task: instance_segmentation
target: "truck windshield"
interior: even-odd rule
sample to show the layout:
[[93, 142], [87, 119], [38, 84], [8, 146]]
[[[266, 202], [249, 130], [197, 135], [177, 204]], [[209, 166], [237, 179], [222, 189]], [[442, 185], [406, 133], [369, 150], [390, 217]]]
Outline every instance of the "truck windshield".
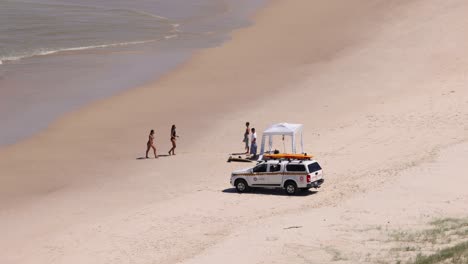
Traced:
[[259, 165], [253, 168], [253, 172], [255, 173], [262, 172], [266, 172], [267, 170], [267, 164], [262, 164], [260, 165]]

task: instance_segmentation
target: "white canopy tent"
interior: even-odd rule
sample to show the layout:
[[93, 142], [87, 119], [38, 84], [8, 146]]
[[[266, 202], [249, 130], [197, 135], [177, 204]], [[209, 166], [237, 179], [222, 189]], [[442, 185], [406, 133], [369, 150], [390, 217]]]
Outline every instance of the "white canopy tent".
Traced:
[[289, 136], [293, 139], [291, 141], [292, 143], [292, 153], [296, 154], [296, 136], [299, 132], [300, 136], [301, 153], [304, 153], [303, 146], [303, 140], [302, 131], [304, 125], [300, 124], [278, 123], [273, 125], [268, 128], [263, 132], [260, 153], [262, 156], [265, 152], [265, 142], [268, 137], [269, 145], [269, 152], [273, 151], [272, 150], [273, 140], [273, 136]]

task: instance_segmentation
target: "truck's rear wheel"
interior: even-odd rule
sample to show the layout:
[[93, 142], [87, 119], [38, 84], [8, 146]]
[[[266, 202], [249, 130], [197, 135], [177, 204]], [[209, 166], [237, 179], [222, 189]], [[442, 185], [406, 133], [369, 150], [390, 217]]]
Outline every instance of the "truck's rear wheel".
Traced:
[[237, 192], [242, 193], [247, 192], [249, 189], [249, 187], [246, 181], [242, 179], [238, 179], [237, 181], [236, 179], [235, 185]]
[[289, 182], [286, 182], [284, 186], [286, 194], [291, 195], [293, 195], [297, 193], [298, 189], [296, 183], [292, 181], [287, 181]]

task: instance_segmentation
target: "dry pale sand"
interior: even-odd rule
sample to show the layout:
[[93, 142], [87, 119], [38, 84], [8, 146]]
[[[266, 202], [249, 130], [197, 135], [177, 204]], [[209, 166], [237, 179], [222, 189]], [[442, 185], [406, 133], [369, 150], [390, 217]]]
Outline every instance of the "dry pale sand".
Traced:
[[[157, 82], [94, 104], [63, 117], [42, 133], [22, 142], [0, 150], [0, 263], [322, 263], [338, 261], [343, 263], [374, 262], [395, 258], [387, 253], [389, 245], [377, 242], [384, 234], [363, 231], [377, 227], [414, 228], [438, 217], [462, 217], [467, 211], [467, 201], [468, 168], [466, 164], [468, 129], [468, 52], [463, 44], [468, 40], [468, 3], [462, 0], [390, 1], [378, 0], [333, 1], [277, 0], [256, 15], [254, 26], [234, 32], [232, 40], [222, 46], [200, 52], [186, 64]], [[229, 173], [245, 164], [226, 164], [227, 153], [242, 150], [243, 123], [249, 120], [260, 131], [273, 122], [299, 122], [305, 124], [306, 150], [315, 154], [325, 170], [326, 182], [319, 192], [288, 198], [277, 190], [238, 195], [229, 187]], [[152, 128], [157, 129], [157, 144], [161, 154], [169, 149], [169, 128], [172, 123], [177, 124], [180, 137], [177, 156], [138, 161], [144, 154], [147, 132]]]

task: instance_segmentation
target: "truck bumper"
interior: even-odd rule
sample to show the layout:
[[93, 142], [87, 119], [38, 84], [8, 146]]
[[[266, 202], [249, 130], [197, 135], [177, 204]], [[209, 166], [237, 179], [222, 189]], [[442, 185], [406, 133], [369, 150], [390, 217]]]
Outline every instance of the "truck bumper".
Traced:
[[320, 179], [318, 180], [307, 184], [307, 188], [320, 188], [321, 184], [322, 185], [324, 181], [324, 179]]

